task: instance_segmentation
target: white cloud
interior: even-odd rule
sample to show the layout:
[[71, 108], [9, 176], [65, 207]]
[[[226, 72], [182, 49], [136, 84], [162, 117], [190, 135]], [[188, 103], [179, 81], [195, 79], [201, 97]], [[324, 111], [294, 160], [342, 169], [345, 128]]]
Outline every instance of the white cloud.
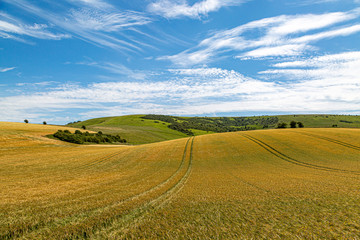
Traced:
[[67, 21], [72, 21], [72, 23], [83, 29], [99, 31], [106, 32], [114, 32], [131, 26], [144, 25], [149, 23], [150, 19], [139, 13], [130, 11], [125, 11], [118, 13], [106, 13], [98, 11], [90, 10], [82, 10], [80, 11], [72, 10], [70, 16], [72, 17]]
[[298, 44], [298, 45], [293, 44], [289, 44], [287, 45], [278, 46], [270, 47], [264, 47], [260, 48], [247, 52], [241, 56], [235, 57], [238, 58], [244, 59], [251, 58], [257, 58], [273, 56], [294, 56], [301, 55], [306, 49], [310, 49], [310, 47], [303, 44], [303, 45]]
[[187, 0], [158, 0], [148, 5], [148, 11], [162, 16], [166, 18], [179, 18], [181, 17], [200, 18], [207, 15], [210, 12], [218, 11], [221, 7], [234, 6], [239, 5], [245, 1], [238, 0], [206, 0], [200, 1], [191, 5], [188, 4]]
[[100, 0], [67, 0], [72, 3], [76, 3], [85, 5], [90, 6], [95, 8], [104, 9], [109, 9], [114, 7], [110, 4], [104, 1]]
[[[360, 26], [357, 24], [338, 26], [332, 29], [334, 25], [350, 21], [360, 17], [360, 10], [359, 8], [346, 12], [338, 12], [321, 14], [317, 15], [313, 14], [297, 15], [284, 15], [253, 21], [228, 30], [219, 31], [214, 33], [210, 37], [203, 40], [195, 47], [184, 51], [175, 55], [158, 57], [158, 60], [171, 60], [175, 65], [188, 66], [210, 62], [222, 55], [227, 54], [234, 55], [239, 58], [244, 59], [249, 57], [256, 58], [279, 56], [297, 56], [316, 48], [310, 44], [323, 39], [351, 35], [360, 32]], [[318, 31], [316, 33], [306, 34], [310, 32]]]
[[16, 68], [17, 67], [12, 67], [8, 68], [0, 68], [0, 72], [3, 72], [1, 73], [6, 72], [7, 72], [12, 70]]
[[[329, 86], [336, 86], [340, 89], [347, 85], [356, 86], [360, 86], [360, 81], [358, 76], [360, 76], [360, 52], [356, 51], [357, 52], [347, 52], [338, 54], [326, 55], [318, 57], [308, 58], [310, 59], [285, 62], [281, 62], [273, 65], [277, 69], [272, 69], [260, 72], [262, 74], [271, 75], [276, 78], [280, 77], [284, 77], [295, 80], [299, 80], [302, 85], [304, 80], [312, 79], [312, 86], [320, 86], [325, 84]], [[359, 90], [355, 86], [354, 90]], [[343, 94], [340, 90], [338, 94]]]
[[360, 114], [360, 84], [358, 76], [360, 75], [360, 52], [348, 52], [339, 54], [321, 56], [314, 58], [298, 61], [281, 62], [274, 65], [274, 68], [259, 73], [269, 78], [280, 79], [284, 75], [288, 81], [264, 81], [246, 77], [236, 71], [217, 68], [195, 68], [171, 69], [166, 72], [150, 77], [145, 80], [95, 83], [86, 86], [72, 85], [62, 86], [56, 89], [52, 88], [47, 91], [32, 94], [12, 96], [0, 99], [0, 111], [8, 114], [4, 114], [1, 120], [16, 120], [14, 116], [24, 116], [29, 112], [43, 116], [49, 111], [64, 111], [73, 108], [85, 118], [105, 116], [141, 113], [184, 114], [189, 115], [231, 112], [248, 112], [321, 113], [355, 113]]
[[[141, 42], [127, 38], [125, 34], [115, 34], [125, 30], [130, 30], [136, 26], [146, 25], [151, 22], [151, 19], [139, 12], [131, 11], [121, 11], [114, 8], [104, 10], [93, 5], [101, 5], [101, 1], [90, 0], [90, 1], [85, 0], [80, 2], [87, 2], [89, 7], [85, 8], [70, 8], [70, 10], [66, 12], [59, 12], [55, 13], [45, 9], [40, 8], [35, 5], [23, 0], [14, 1], [6, 0], [4, 1], [39, 17], [53, 25], [63, 30], [72, 36], [98, 46], [111, 48], [119, 50], [136, 51], [142, 50], [137, 45], [141, 45]], [[70, 1], [71, 2], [78, 2], [80, 1]]]
[[5, 13], [0, 12], [0, 37], [5, 38], [9, 38], [20, 41], [25, 41], [20, 37], [27, 36], [35, 38], [43, 39], [58, 40], [65, 38], [69, 38], [71, 36], [67, 34], [59, 34], [53, 33], [46, 29], [50, 28], [45, 24], [37, 24], [29, 25], [24, 23], [20, 20], [16, 18]]

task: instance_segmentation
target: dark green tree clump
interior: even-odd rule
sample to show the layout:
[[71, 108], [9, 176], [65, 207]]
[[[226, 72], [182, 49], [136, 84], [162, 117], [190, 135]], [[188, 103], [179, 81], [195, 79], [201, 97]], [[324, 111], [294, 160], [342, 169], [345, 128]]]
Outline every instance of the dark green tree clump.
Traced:
[[298, 127], [300, 128], [304, 128], [304, 124], [301, 122], [297, 122]]
[[67, 130], [61, 131], [63, 130], [58, 130], [53, 136], [58, 139], [64, 141], [78, 144], [89, 143], [98, 143], [96, 144], [105, 143], [127, 143], [126, 139], [122, 139], [119, 135], [114, 135], [104, 134], [100, 131], [97, 133], [82, 132], [80, 130], [76, 130], [75, 133], [71, 133], [71, 132]]
[[29, 122], [26, 118], [24, 121], [25, 123], [29, 123]]
[[287, 127], [287, 123], [281, 122], [283, 123], [279, 123], [277, 127], [278, 128], [286, 128]]
[[292, 128], [296, 128], [297, 122], [293, 121], [290, 122], [290, 127]]
[[43, 121], [43, 125], [47, 125], [47, 122], [45, 121]]

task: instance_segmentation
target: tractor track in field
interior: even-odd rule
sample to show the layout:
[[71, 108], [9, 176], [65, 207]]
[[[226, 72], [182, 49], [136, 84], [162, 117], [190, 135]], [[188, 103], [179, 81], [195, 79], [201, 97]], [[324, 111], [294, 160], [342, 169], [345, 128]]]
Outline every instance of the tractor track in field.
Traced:
[[355, 145], [338, 140], [322, 136], [316, 135], [317, 134], [305, 133], [298, 132], [296, 133], [304, 135], [309, 136], [320, 139], [333, 143], [349, 148], [353, 149], [354, 150], [360, 151], [360, 147]]
[[254, 137], [250, 136], [246, 134], [242, 134], [242, 136], [255, 143], [263, 148], [273, 155], [289, 163], [304, 167], [320, 170], [334, 172], [338, 172], [351, 174], [360, 175], [360, 171], [354, 171], [348, 170], [329, 167], [303, 162], [295, 159], [282, 153], [274, 148], [268, 144]]
[[115, 157], [121, 154], [124, 151], [120, 151], [113, 153], [99, 158], [94, 161], [78, 166], [76, 169], [83, 170], [90, 168], [93, 166], [98, 165], [98, 164]]
[[[75, 202], [83, 201], [94, 197], [103, 195], [117, 190], [117, 188], [113, 188], [108, 190], [95, 193], [91, 195], [85, 195], [85, 196], [69, 200], [63, 200], [55, 203], [49, 204], [42, 204], [40, 207], [44, 209], [50, 207], [60, 206], [66, 203], [67, 204]], [[156, 172], [160, 171], [167, 164], [163, 163], [162, 165], [158, 166], [154, 172], [146, 175], [141, 178], [138, 178], [130, 183], [127, 187], [131, 187], [136, 184], [140, 182], [143, 182], [149, 179], [156, 174]], [[105, 182], [101, 182], [101, 185], [107, 184], [111, 184], [116, 182], [120, 180], [117, 179], [113, 179]], [[89, 187], [81, 190], [86, 191], [93, 189], [93, 187]], [[135, 165], [136, 166], [139, 164]]]
[[[98, 222], [94, 227], [96, 229], [107, 227], [112, 222], [117, 219], [125, 219], [128, 223], [131, 219], [135, 219], [140, 217], [151, 209], [156, 208], [156, 205], [160, 206], [170, 199], [184, 185], [191, 172], [192, 160], [192, 151], [194, 139], [196, 137], [193, 137], [190, 146], [190, 157], [186, 172], [180, 179], [158, 196], [152, 199], [145, 200], [146, 203], [141, 206], [134, 209], [126, 209], [116, 215], [106, 219], [106, 223], [102, 222]], [[100, 214], [105, 211], [111, 212], [110, 211], [115, 208], [125, 204], [129, 204], [133, 201], [149, 195], [159, 189], [163, 187], [177, 176], [180, 171], [182, 170], [185, 163], [191, 138], [189, 138], [186, 143], [182, 159], [180, 164], [176, 171], [169, 177], [167, 179], [145, 191], [129, 197], [118, 201], [108, 206], [92, 209], [80, 214], [76, 215], [77, 218], [85, 217], [90, 215], [90, 219], [102, 221]], [[54, 225], [58, 222], [63, 222], [71, 223], [71, 219], [75, 216], [69, 216], [69, 218], [63, 218], [55, 219], [51, 221], [43, 222], [29, 226], [25, 229], [21, 229], [20, 233], [13, 232], [4, 235], [0, 235], [0, 239], [10, 239], [14, 237], [26, 237], [25, 234], [32, 234], [50, 225]], [[75, 232], [67, 237], [65, 238], [70, 238], [87, 237], [86, 233], [89, 232], [94, 233], [92, 228], [85, 231], [80, 228], [77, 228], [75, 222]], [[102, 160], [106, 160], [118, 154], [111, 154], [106, 157], [102, 158]], [[122, 213], [129, 211], [129, 213], [124, 214]], [[80, 221], [81, 226], [82, 221]]]
[[[115, 229], [119, 232], [124, 232], [124, 230], [128, 228], [130, 224], [133, 225], [135, 220], [137, 225], [146, 215], [148, 213], [155, 211], [160, 208], [168, 202], [179, 192], [180, 192], [183, 187], [186, 183], [190, 175], [192, 170], [193, 150], [193, 145], [195, 137], [192, 137], [190, 146], [189, 155], [189, 159], [186, 171], [182, 177], [174, 184], [164, 192], [160, 195], [144, 204], [144, 205], [138, 208], [134, 209], [126, 215], [121, 217], [120, 222], [120, 227], [115, 225]], [[183, 155], [183, 162], [184, 164], [187, 153], [187, 145]], [[189, 143], [190, 137], [188, 141]], [[99, 234], [99, 232], [96, 233]]]

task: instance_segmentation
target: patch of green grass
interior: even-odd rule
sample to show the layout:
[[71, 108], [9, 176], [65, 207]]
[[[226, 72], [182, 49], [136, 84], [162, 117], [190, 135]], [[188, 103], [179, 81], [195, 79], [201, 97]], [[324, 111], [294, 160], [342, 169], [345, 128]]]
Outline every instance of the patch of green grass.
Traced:
[[157, 142], [181, 138], [187, 137], [187, 135], [183, 133], [168, 128], [169, 123], [164, 122], [156, 120], [142, 119], [141, 117], [145, 115], [127, 115], [129, 116], [109, 117], [92, 119], [72, 124], [68, 126], [80, 128], [84, 125], [88, 129], [94, 131], [101, 131], [107, 134], [119, 134], [123, 138], [124, 138], [131, 144], [141, 144]]

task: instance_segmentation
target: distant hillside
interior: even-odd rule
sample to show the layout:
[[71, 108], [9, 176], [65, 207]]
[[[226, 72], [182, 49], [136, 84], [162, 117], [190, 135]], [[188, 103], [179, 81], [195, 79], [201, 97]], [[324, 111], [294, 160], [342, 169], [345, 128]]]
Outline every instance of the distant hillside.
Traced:
[[97, 118], [88, 120], [80, 122], [68, 124], [67, 126], [75, 127], [80, 129], [84, 125], [88, 130], [97, 131], [101, 131], [107, 134], [119, 134], [123, 138], [124, 138], [131, 144], [140, 144], [157, 142], [187, 137], [187, 135], [178, 131], [168, 128], [169, 123], [140, 118], [146, 115], [130, 115], [128, 116], [111, 117]]
[[241, 117], [184, 117], [161, 115], [154, 115], [134, 115], [114, 117], [108, 117], [92, 119], [80, 122], [70, 123], [66, 126], [80, 128], [84, 125], [88, 130], [97, 131], [101, 131], [107, 134], [118, 134], [122, 137], [128, 140], [129, 144], [143, 144], [181, 138], [188, 136], [194, 136], [212, 133], [255, 130], [258, 129], [270, 129], [277, 128], [279, 123], [286, 123], [289, 128], [291, 121], [300, 122], [307, 128], [360, 128], [360, 116], [338, 115], [289, 115], [267, 116]]

